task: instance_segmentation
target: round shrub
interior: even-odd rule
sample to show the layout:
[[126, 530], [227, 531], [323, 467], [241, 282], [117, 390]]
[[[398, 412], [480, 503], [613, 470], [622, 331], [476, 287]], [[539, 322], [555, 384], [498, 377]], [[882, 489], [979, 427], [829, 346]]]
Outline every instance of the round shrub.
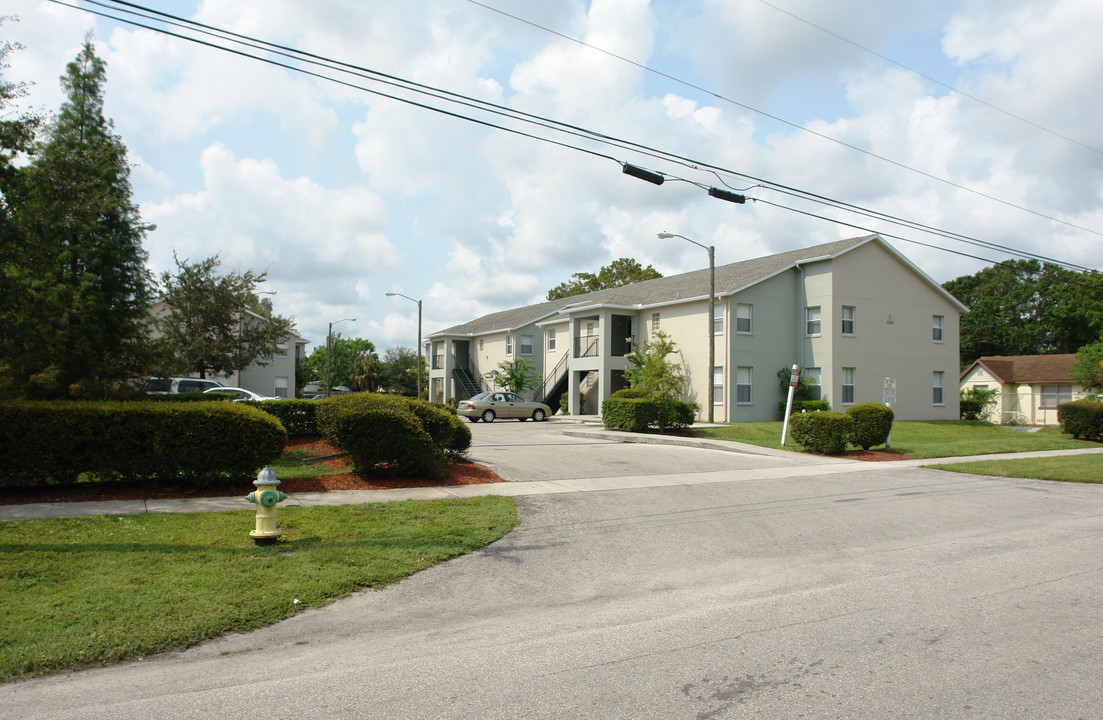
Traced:
[[874, 446], [884, 444], [889, 435], [894, 417], [892, 409], [882, 404], [874, 403], [865, 403], [850, 407], [845, 414], [854, 420], [848, 441], [852, 444], [867, 450]]
[[327, 442], [352, 456], [354, 472], [359, 475], [373, 477], [397, 477], [412, 476], [444, 481], [448, 475], [447, 461], [416, 415], [400, 403], [381, 401], [367, 393], [356, 393], [323, 401], [317, 411], [318, 428]]
[[792, 437], [806, 449], [816, 454], [832, 454], [844, 452], [854, 421], [853, 417], [832, 411], [818, 411], [793, 415], [789, 421]]
[[1081, 439], [1098, 441], [1103, 440], [1103, 403], [1091, 400], [1082, 400], [1059, 404], [1057, 409], [1058, 419], [1061, 424], [1063, 432], [1072, 435], [1074, 439]]
[[647, 393], [641, 389], [637, 388], [623, 388], [611, 394], [611, 398], [624, 399], [635, 399], [648, 397]]

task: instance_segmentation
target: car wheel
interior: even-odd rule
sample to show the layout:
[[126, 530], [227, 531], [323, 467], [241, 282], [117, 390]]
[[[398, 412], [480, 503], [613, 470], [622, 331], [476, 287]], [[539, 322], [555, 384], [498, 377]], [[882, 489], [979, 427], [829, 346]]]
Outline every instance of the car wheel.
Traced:
[[467, 419], [472, 423], [477, 423], [479, 419], [479, 417], [475, 416], [469, 416]]
[[545, 420], [545, 412], [541, 409], [535, 409], [532, 415], [532, 419], [537, 422]]
[[482, 420], [487, 423], [492, 423], [495, 419], [496, 416], [493, 410], [488, 409], [484, 411], [481, 417]]

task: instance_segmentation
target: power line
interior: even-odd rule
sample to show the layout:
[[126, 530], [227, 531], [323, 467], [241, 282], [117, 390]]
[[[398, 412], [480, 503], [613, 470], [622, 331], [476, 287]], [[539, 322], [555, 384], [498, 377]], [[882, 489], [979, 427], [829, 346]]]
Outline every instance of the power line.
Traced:
[[[117, 10], [127, 14], [177, 27], [198, 27], [201, 34], [240, 44], [255, 50], [278, 49], [275, 54], [429, 96], [437, 100], [456, 103], [469, 108], [536, 125], [550, 131], [559, 132], [677, 163], [696, 170], [706, 169], [723, 181], [721, 174], [752, 180], [760, 187], [780, 191], [841, 210], [878, 218], [920, 231], [1025, 257], [1033, 257], [1079, 269], [1084, 268], [932, 227], [744, 174], [578, 127], [403, 79], [368, 69], [223, 30], [119, 0], [111, 0], [117, 4], [139, 9], [159, 17], [153, 17], [129, 10]], [[75, 8], [103, 17], [251, 59], [442, 114], [617, 162], [628, 172], [629, 165], [606, 154], [504, 126], [338, 79], [319, 73], [196, 38], [85, 8]], [[710, 195], [736, 202], [742, 197], [712, 188]], [[683, 181], [705, 189], [706, 184], [661, 172], [662, 177]], [[88, 1], [101, 7], [108, 7], [103, 2]], [[50, 1], [69, 7], [74, 7], [58, 0]]]
[[864, 148], [817, 131], [762, 110], [651, 67], [521, 17], [498, 9], [477, 0], [465, 0], [470, 3], [616, 59], [679, 84], [785, 125], [924, 177], [1042, 218], [1067, 225], [1074, 228], [1099, 235], [1103, 233], [1095, 231], [1000, 198], [881, 155]]
[[865, 52], [875, 56], [882, 60], [907, 71], [917, 76], [1016, 120], [1090, 151], [1103, 155], [1102, 150], [1070, 137], [1007, 110], [976, 96], [959, 89], [854, 41], [808, 20], [792, 12], [779, 7], [765, 0], [759, 0], [759, 2], [779, 12]]

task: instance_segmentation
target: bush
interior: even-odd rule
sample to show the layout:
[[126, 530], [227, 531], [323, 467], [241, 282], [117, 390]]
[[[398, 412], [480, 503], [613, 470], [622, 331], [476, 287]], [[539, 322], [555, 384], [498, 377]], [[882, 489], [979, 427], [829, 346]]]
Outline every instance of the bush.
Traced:
[[853, 406], [846, 411], [846, 415], [852, 418], [854, 422], [848, 438], [849, 443], [860, 447], [864, 450], [869, 450], [872, 446], [885, 444], [891, 430], [894, 414], [890, 408], [882, 404], [874, 403], [866, 403]]
[[471, 445], [471, 431], [457, 415], [428, 402], [400, 396], [375, 393], [354, 393], [317, 402], [317, 428], [330, 444], [352, 455], [354, 470], [357, 474], [376, 477], [422, 477], [435, 480], [445, 480], [448, 476], [448, 457], [462, 455]]
[[1082, 400], [1059, 404], [1057, 408], [1058, 419], [1062, 427], [1063, 432], [1070, 434], [1076, 439], [1103, 441], [1103, 403], [1090, 400]]
[[[320, 434], [317, 429], [316, 412], [320, 401], [315, 401], [296, 399], [282, 399], [278, 400], [255, 401], [249, 400], [239, 403], [254, 407], [275, 417], [282, 423], [290, 436], [315, 436]], [[218, 394], [212, 394], [206, 397], [210, 398]], [[224, 394], [220, 397], [229, 397]]]
[[[830, 405], [828, 401], [824, 400], [793, 400], [790, 415], [797, 414], [803, 412], [826, 411], [830, 410]], [[787, 401], [780, 401], [778, 407], [779, 414], [783, 419]]]
[[678, 400], [665, 400], [648, 397], [641, 391], [634, 389], [623, 389], [615, 393], [607, 400], [602, 403], [601, 411], [604, 428], [633, 432], [643, 432], [655, 425], [661, 431], [669, 428], [682, 428], [693, 424], [699, 406], [695, 403]]
[[816, 454], [832, 454], [844, 452], [854, 424], [854, 418], [841, 413], [830, 411], [817, 411], [792, 416], [789, 421], [790, 430], [794, 439], [806, 449]]
[[0, 404], [0, 447], [6, 460], [0, 471], [0, 485], [37, 485], [74, 482], [84, 473], [93, 481], [125, 481], [159, 484], [184, 482], [207, 486], [232, 486], [255, 476], [264, 465], [277, 458], [286, 445], [287, 433], [276, 418], [238, 403], [109, 402], [57, 401], [49, 402], [17, 402]]

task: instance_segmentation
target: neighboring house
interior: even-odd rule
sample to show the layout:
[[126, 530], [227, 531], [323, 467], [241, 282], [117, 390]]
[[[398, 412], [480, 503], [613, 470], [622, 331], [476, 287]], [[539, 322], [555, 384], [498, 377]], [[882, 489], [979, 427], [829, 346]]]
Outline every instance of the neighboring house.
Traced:
[[[296, 363], [305, 358], [305, 348], [309, 341], [293, 331], [278, 347], [276, 354], [269, 358], [262, 358], [251, 364], [242, 371], [225, 375], [208, 375], [226, 386], [240, 387], [266, 397], [277, 397], [292, 398], [296, 397], [295, 378]], [[242, 321], [246, 323], [255, 323], [268, 322], [263, 315], [245, 309]], [[164, 301], [153, 304], [150, 312], [156, 317], [160, 317], [165, 311]]]
[[1007, 356], [988, 356], [980, 358], [960, 374], [959, 383], [961, 391], [974, 387], [986, 390], [996, 389], [1000, 392], [989, 405], [984, 419], [1006, 425], [1057, 425], [1057, 405], [1086, 397], [1090, 392], [1072, 378], [1071, 370], [1076, 354], [1056, 354], [1052, 355]]
[[[814, 391], [837, 411], [862, 402], [881, 402], [886, 377], [896, 380], [896, 412], [899, 419], [957, 419], [959, 396], [950, 381], [958, 370], [959, 318], [965, 307], [878, 236], [866, 236], [716, 267], [716, 315], [707, 318], [709, 271], [705, 269], [499, 312], [428, 335], [430, 398], [454, 401], [493, 383], [485, 378], [502, 361], [522, 357], [534, 364], [544, 386], [532, 396], [552, 403], [563, 392], [570, 414], [597, 414], [602, 400], [626, 384], [624, 374], [633, 343], [645, 344], [660, 329], [676, 341], [687, 384], [686, 398], [701, 404], [701, 418], [708, 414], [704, 403], [714, 402], [714, 417], [720, 421], [755, 421], [779, 419], [778, 402], [785, 399], [776, 373], [797, 363], [814, 383]], [[716, 364], [708, 369], [708, 331], [716, 332]]]

